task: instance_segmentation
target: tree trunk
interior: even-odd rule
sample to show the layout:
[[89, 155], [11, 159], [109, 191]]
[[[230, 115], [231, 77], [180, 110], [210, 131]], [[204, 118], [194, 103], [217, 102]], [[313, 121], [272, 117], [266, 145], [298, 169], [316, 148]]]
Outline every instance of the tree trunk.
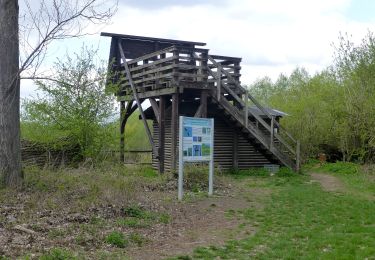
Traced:
[[11, 187], [16, 187], [21, 185], [22, 179], [20, 145], [20, 84], [18, 72], [19, 68], [19, 38], [18, 15], [19, 13], [18, 0], [0, 0], [0, 184], [4, 184]]

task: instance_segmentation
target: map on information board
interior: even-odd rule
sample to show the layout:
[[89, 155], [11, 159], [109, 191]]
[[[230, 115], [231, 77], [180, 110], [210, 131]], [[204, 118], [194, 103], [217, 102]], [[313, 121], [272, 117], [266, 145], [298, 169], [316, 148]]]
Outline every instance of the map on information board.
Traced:
[[213, 119], [201, 118], [185, 117], [181, 117], [182, 123], [182, 141], [183, 161], [208, 161], [211, 159], [211, 155], [213, 147]]

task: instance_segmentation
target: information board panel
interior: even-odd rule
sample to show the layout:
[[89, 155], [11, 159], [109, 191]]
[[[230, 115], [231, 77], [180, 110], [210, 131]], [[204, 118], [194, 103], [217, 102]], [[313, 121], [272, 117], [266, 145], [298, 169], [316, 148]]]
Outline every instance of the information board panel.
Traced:
[[201, 118], [186, 117], [182, 117], [182, 141], [183, 161], [197, 162], [202, 161], [210, 161], [213, 145], [213, 119]]
[[208, 195], [213, 195], [213, 184], [214, 162], [214, 119], [203, 118], [199, 118], [180, 116], [179, 127], [179, 167], [178, 171], [179, 175], [178, 182], [178, 199], [182, 201], [183, 195], [183, 173], [184, 163], [193, 162], [209, 162], [209, 177], [208, 181], [209, 185]]

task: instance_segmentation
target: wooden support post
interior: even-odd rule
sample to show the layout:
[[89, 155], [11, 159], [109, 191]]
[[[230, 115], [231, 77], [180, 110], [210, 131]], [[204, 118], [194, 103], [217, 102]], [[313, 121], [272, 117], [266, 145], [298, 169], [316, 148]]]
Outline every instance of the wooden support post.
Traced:
[[233, 140], [233, 149], [232, 153], [233, 155], [232, 162], [232, 166], [234, 169], [238, 169], [238, 134], [236, 130], [237, 129], [234, 129]]
[[158, 149], [159, 161], [158, 169], [159, 173], [164, 173], [164, 168], [165, 140], [165, 113], [166, 101], [166, 97], [164, 96], [160, 96], [159, 101], [159, 130], [158, 137], [159, 145]]
[[219, 102], [221, 99], [221, 65], [219, 62], [217, 65], [217, 98]]
[[271, 119], [271, 127], [270, 131], [271, 129], [270, 136], [270, 149], [272, 149], [274, 145], [274, 116], [272, 116]]
[[155, 99], [153, 98], [149, 98], [149, 101], [152, 107], [155, 117], [156, 118], [158, 123], [160, 123], [160, 109]]
[[245, 107], [245, 114], [244, 112], [245, 120], [245, 125], [247, 129], [248, 126], [248, 111], [249, 113], [248, 108], [249, 110], [248, 105], [248, 91], [246, 88], [245, 95], [245, 101], [244, 99]]
[[300, 141], [298, 140], [297, 139], [296, 155], [296, 171], [299, 172], [300, 170], [300, 163], [301, 165], [300, 158]]
[[120, 104], [120, 162], [124, 162], [125, 160], [124, 154], [125, 144], [125, 126], [126, 122], [125, 113], [125, 101], [121, 101]]
[[200, 113], [200, 117], [205, 118], [207, 117], [207, 98], [208, 94], [207, 90], [202, 90], [201, 92], [200, 103], [201, 109]]
[[208, 51], [205, 51], [201, 53], [201, 59], [202, 59], [200, 63], [200, 71], [197, 73], [201, 73], [199, 74], [203, 75], [201, 79], [204, 84], [204, 87], [207, 88], [208, 88], [208, 83], [207, 85], [208, 79]]
[[176, 93], [172, 95], [172, 104], [171, 125], [171, 133], [172, 137], [171, 144], [171, 166], [172, 170], [176, 170], [177, 166], [177, 160], [178, 156], [177, 152], [178, 134], [179, 114], [179, 93]]

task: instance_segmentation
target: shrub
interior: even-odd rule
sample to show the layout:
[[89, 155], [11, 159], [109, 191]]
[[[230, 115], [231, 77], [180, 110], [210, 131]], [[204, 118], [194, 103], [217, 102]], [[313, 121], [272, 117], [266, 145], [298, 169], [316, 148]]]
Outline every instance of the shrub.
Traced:
[[106, 242], [110, 244], [120, 248], [124, 248], [128, 245], [128, 241], [125, 237], [123, 233], [116, 231], [112, 231], [106, 238]]
[[58, 248], [53, 248], [55, 249], [51, 249], [48, 253], [42, 255], [39, 259], [42, 260], [71, 260], [76, 259], [78, 258], [74, 257], [72, 253], [64, 249]]

